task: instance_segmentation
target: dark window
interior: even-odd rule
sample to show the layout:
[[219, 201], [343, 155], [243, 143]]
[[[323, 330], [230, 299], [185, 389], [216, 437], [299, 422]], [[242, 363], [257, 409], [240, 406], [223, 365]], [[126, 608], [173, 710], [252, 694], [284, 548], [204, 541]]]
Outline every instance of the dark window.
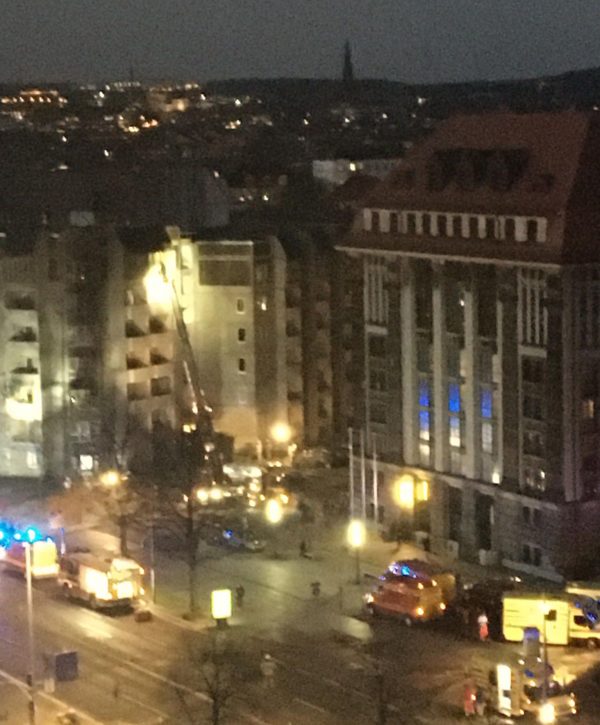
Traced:
[[596, 454], [592, 454], [590, 455], [586, 455], [583, 459], [583, 470], [588, 473], [592, 473], [597, 471], [598, 462]]
[[369, 357], [385, 357], [386, 353], [386, 338], [383, 336], [374, 335], [369, 337], [368, 345], [369, 353]]
[[397, 212], [391, 212], [390, 215], [389, 228], [390, 226], [390, 233], [396, 233], [400, 231], [399, 226], [399, 217]]
[[452, 229], [454, 237], [462, 237], [462, 216], [454, 216], [452, 219]]
[[202, 259], [199, 264], [199, 284], [205, 285], [250, 286], [252, 278], [252, 269], [249, 263], [239, 260], [214, 260]]
[[239, 328], [238, 331], [238, 341], [241, 342], [245, 342], [246, 340], [246, 332], [245, 328]]
[[539, 432], [535, 431], [526, 431], [523, 438], [523, 452], [528, 455], [540, 457], [543, 455], [544, 445], [543, 435]]
[[241, 372], [246, 372], [246, 362], [244, 358], [240, 358], [238, 361], [238, 371]]
[[438, 229], [438, 235], [442, 237], [448, 237], [448, 217], [445, 215], [438, 215], [437, 219]]
[[425, 235], [431, 235], [431, 215], [425, 212], [422, 216], [422, 233]]
[[371, 230], [377, 233], [380, 229], [380, 216], [379, 212], [375, 211], [371, 211]]
[[371, 370], [369, 374], [370, 378], [370, 389], [373, 391], [383, 391], [387, 390], [387, 382], [386, 375], [385, 371], [381, 370]]
[[239, 297], [236, 301], [236, 308], [237, 312], [242, 313], [245, 311], [245, 304], [243, 299]]
[[524, 395], [523, 400], [523, 413], [524, 417], [535, 420], [542, 420], [543, 416], [542, 399], [536, 396]]
[[544, 361], [538, 358], [524, 357], [522, 360], [522, 377], [524, 382], [533, 383], [541, 383], [543, 379], [544, 369]]
[[523, 506], [522, 510], [523, 520], [526, 524], [530, 524], [531, 522], [531, 517], [532, 511], [529, 507], [525, 506]]
[[486, 238], [491, 239], [495, 239], [495, 219], [492, 217], [486, 217], [485, 222], [485, 230], [486, 228], [485, 234]]
[[508, 241], [515, 241], [515, 222], [514, 218], [510, 217], [505, 219], [505, 239]]
[[469, 219], [469, 238], [479, 238], [479, 219], [475, 216], [471, 216]]
[[536, 220], [528, 220], [526, 227], [526, 236], [528, 242], [533, 242], [537, 241], [537, 227], [538, 225]]
[[416, 215], [413, 213], [409, 213], [406, 215], [407, 229], [407, 234], [416, 234]]

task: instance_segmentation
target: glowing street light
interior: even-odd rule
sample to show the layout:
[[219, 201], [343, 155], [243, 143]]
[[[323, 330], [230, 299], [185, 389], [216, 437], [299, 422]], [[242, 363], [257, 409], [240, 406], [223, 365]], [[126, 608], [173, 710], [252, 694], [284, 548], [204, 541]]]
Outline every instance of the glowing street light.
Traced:
[[172, 290], [165, 273], [162, 265], [157, 263], [152, 266], [144, 277], [144, 284], [146, 292], [146, 297], [149, 304], [154, 305], [169, 305], [172, 301]]
[[270, 432], [271, 437], [275, 443], [286, 444], [290, 441], [292, 433], [290, 426], [287, 423], [279, 421], [281, 422], [277, 422], [271, 427]]
[[283, 508], [280, 501], [275, 498], [271, 498], [266, 502], [265, 509], [265, 515], [268, 522], [274, 525], [278, 524], [282, 521], [283, 517]]
[[116, 470], [112, 469], [108, 470], [101, 474], [100, 479], [102, 484], [108, 487], [115, 487], [119, 485], [122, 481], [120, 473]]
[[356, 584], [360, 584], [361, 579], [360, 574], [360, 550], [364, 545], [366, 537], [366, 530], [363, 521], [358, 519], [354, 519], [349, 522], [347, 533], [347, 540], [350, 547], [355, 550], [356, 574], [355, 580]]

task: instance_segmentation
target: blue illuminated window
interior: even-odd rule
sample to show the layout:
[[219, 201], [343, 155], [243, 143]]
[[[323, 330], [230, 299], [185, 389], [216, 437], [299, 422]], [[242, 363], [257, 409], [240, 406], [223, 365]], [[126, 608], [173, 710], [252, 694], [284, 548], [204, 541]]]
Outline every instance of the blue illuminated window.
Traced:
[[426, 380], [421, 380], [419, 383], [419, 405], [422, 407], [430, 407], [430, 400], [429, 385]]
[[489, 389], [483, 389], [481, 392], [481, 414], [482, 418], [492, 418], [493, 402], [492, 391]]
[[429, 440], [430, 436], [430, 415], [429, 411], [423, 410], [419, 412], [419, 424], [420, 438], [423, 440]]
[[459, 413], [461, 409], [460, 392], [460, 388], [459, 384], [455, 383], [450, 383], [448, 390], [448, 408], [449, 412], [455, 413]]

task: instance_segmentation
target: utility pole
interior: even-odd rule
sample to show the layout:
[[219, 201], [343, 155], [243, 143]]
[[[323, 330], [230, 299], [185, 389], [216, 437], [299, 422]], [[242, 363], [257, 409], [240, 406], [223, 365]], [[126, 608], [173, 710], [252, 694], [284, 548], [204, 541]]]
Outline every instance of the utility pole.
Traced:
[[32, 542], [25, 543], [26, 567], [27, 616], [28, 624], [29, 664], [29, 672], [27, 676], [27, 682], [29, 689], [29, 721], [30, 725], [35, 725], [36, 720], [35, 705], [35, 652], [34, 631], [33, 608], [32, 577]]
[[360, 454], [361, 476], [361, 516], [364, 522], [366, 520], [366, 478], [365, 455], [365, 436], [364, 429], [361, 428], [360, 433]]

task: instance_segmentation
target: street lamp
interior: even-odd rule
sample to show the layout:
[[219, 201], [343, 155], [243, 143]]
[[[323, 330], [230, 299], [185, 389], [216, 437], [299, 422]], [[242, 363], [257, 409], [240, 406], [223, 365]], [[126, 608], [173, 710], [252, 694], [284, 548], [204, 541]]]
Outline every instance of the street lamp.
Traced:
[[33, 608], [32, 577], [32, 551], [33, 543], [30, 541], [24, 542], [26, 563], [26, 583], [27, 605], [28, 634], [29, 656], [29, 672], [27, 678], [29, 690], [29, 721], [31, 725], [35, 725], [36, 718], [35, 713], [35, 687], [34, 683], [35, 655]]
[[282, 521], [283, 517], [283, 508], [280, 501], [275, 498], [271, 498], [266, 502], [265, 509], [265, 516], [268, 522], [274, 525], [278, 524]]
[[290, 426], [286, 422], [279, 421], [272, 425], [270, 432], [271, 437], [275, 443], [284, 444], [288, 444], [291, 438], [291, 434], [292, 434]]
[[101, 474], [100, 479], [101, 483], [105, 486], [110, 488], [114, 488], [118, 486], [121, 482], [121, 477], [120, 473], [116, 470], [110, 469]]
[[366, 535], [365, 525], [363, 521], [359, 519], [354, 519], [349, 522], [347, 533], [347, 538], [349, 546], [355, 551], [356, 574], [355, 579], [356, 584], [360, 584], [361, 580], [360, 573], [360, 549], [364, 546]]

